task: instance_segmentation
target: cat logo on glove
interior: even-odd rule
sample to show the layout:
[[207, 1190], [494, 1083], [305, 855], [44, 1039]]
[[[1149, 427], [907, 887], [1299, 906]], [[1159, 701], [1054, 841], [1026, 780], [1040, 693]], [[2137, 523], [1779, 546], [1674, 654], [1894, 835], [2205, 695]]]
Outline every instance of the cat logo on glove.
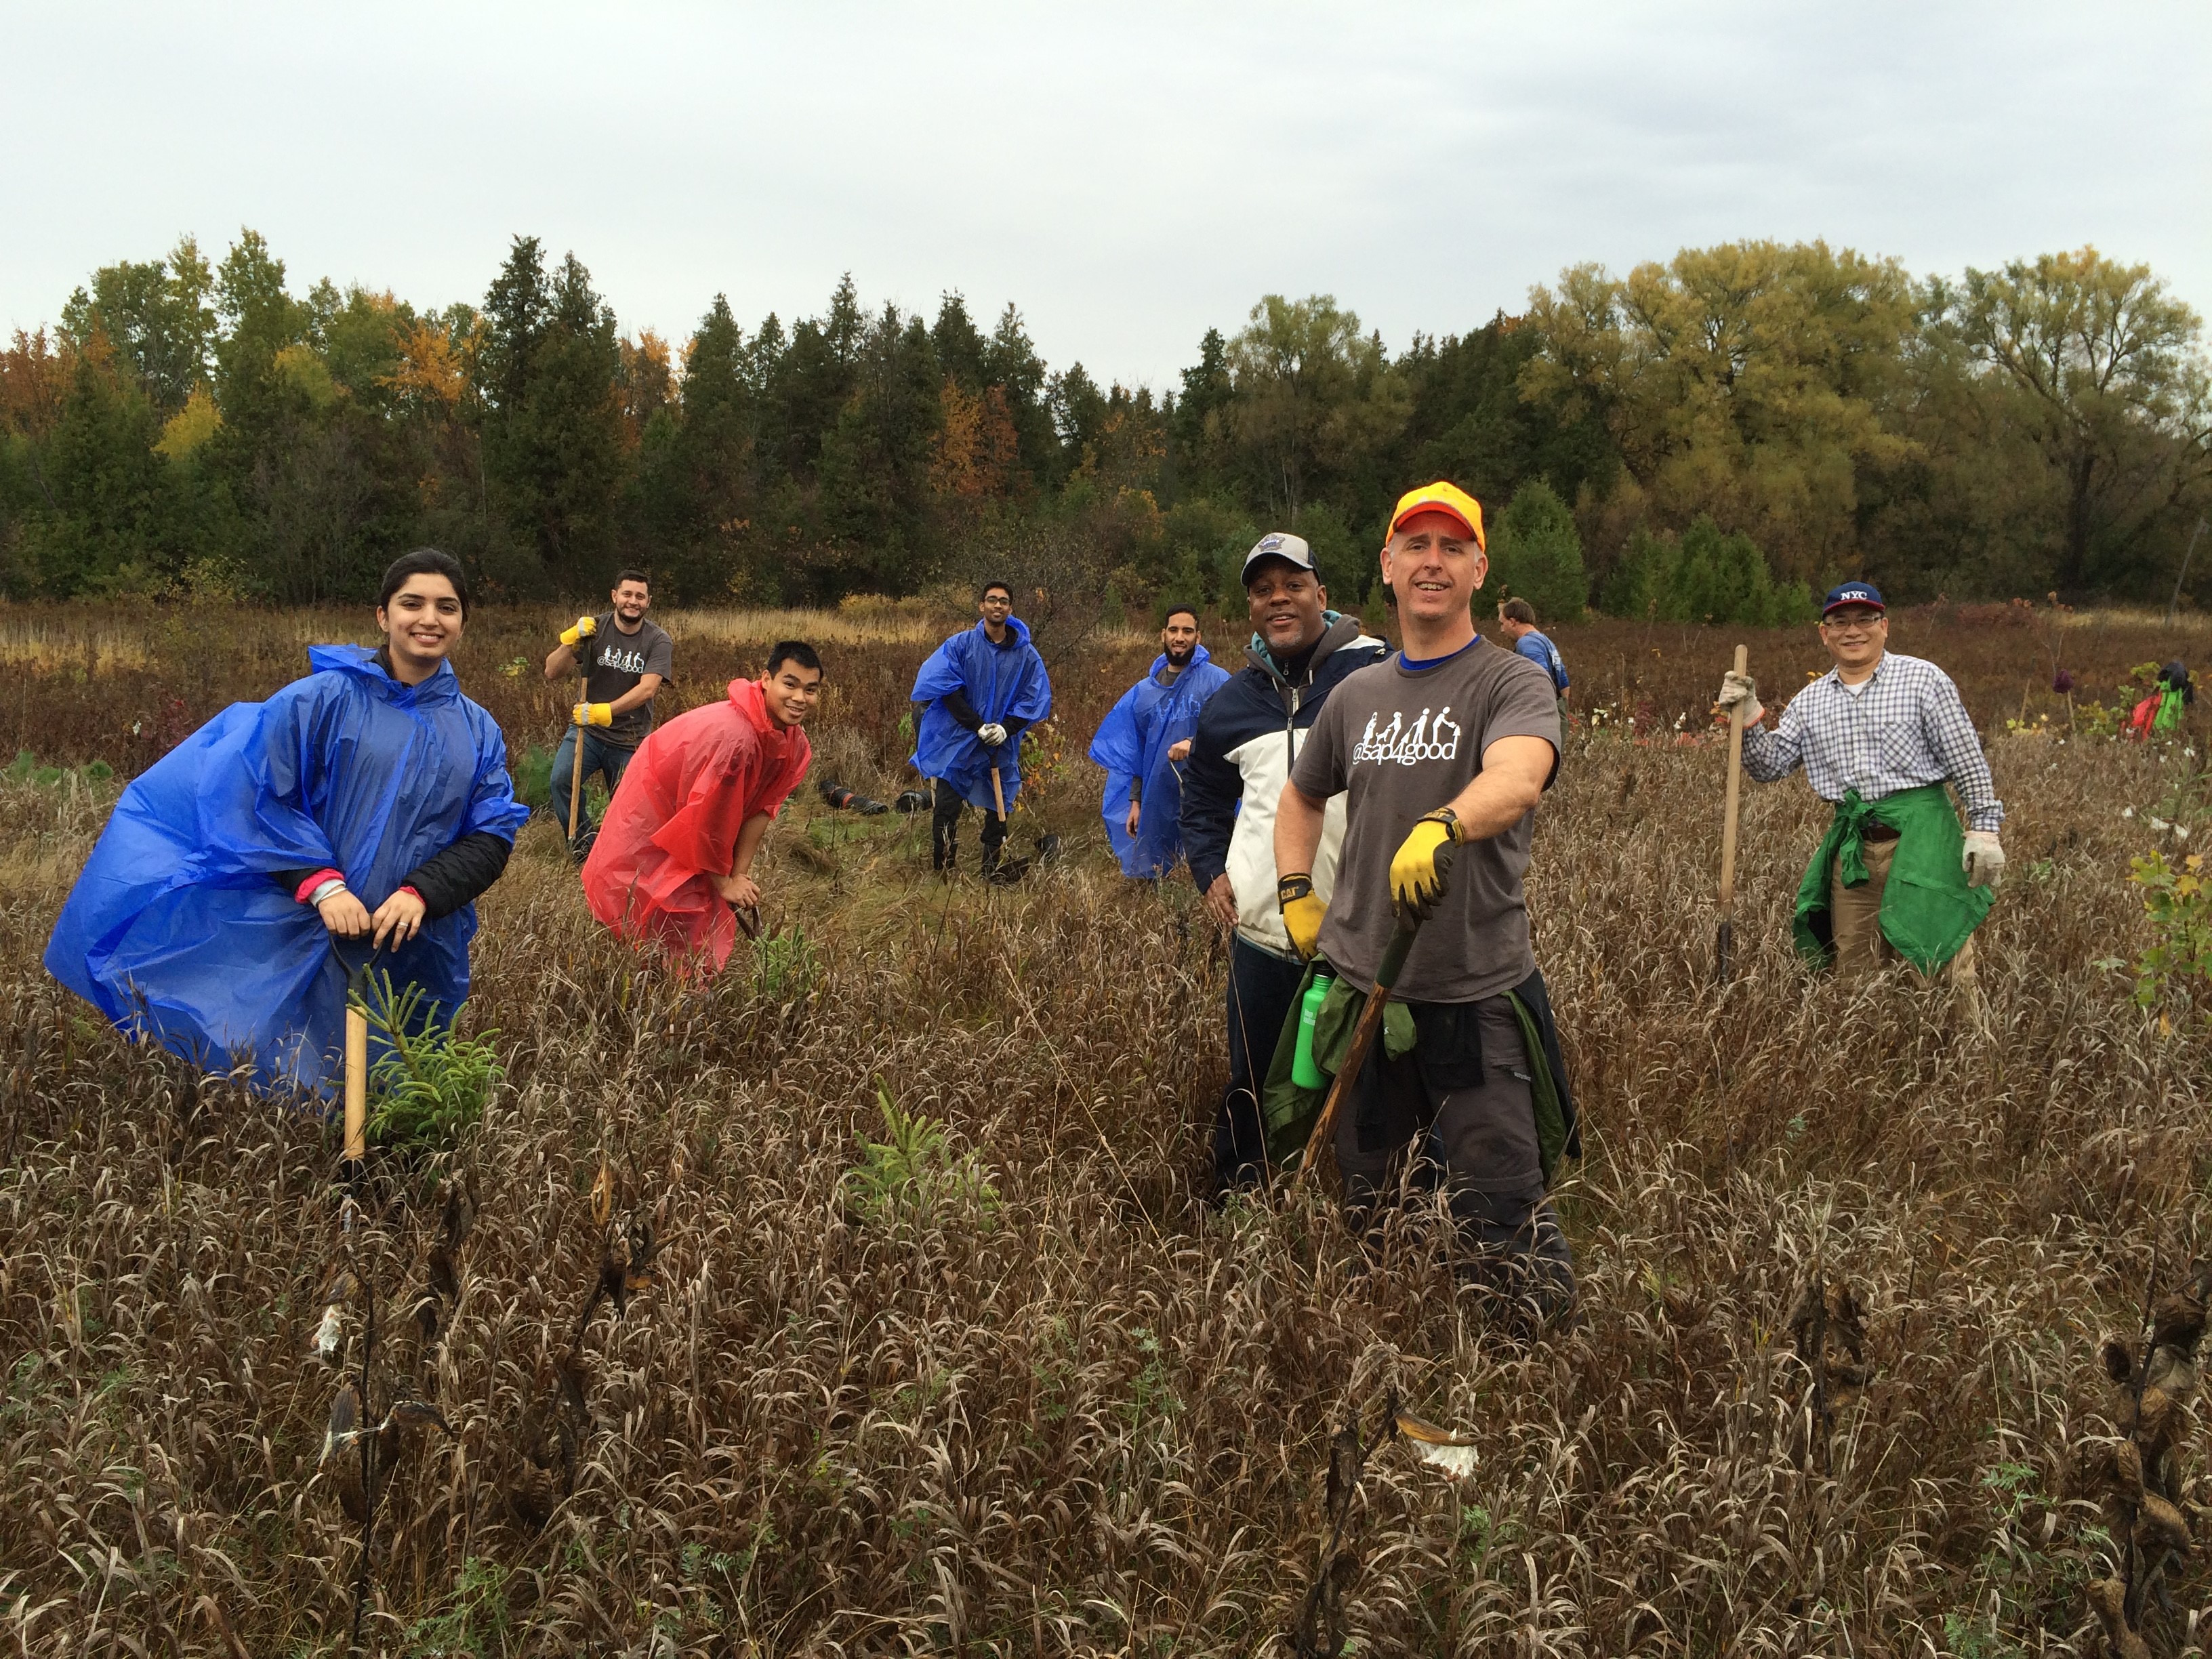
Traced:
[[1456, 757], [1462, 727], [1449, 720], [1449, 704], [1436, 711], [1432, 722], [1430, 710], [1425, 708], [1409, 729], [1403, 729], [1402, 713], [1394, 712], [1389, 724], [1378, 732], [1376, 724], [1379, 715], [1370, 714], [1365, 731], [1352, 753], [1353, 766], [1367, 761], [1409, 766], [1427, 760], [1449, 761]]

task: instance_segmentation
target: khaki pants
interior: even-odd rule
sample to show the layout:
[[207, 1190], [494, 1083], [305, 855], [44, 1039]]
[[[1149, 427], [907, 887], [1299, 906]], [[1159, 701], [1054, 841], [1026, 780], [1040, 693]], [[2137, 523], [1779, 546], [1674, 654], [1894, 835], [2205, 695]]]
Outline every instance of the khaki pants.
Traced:
[[[1863, 886], [1848, 887], [1844, 884], [1841, 858], [1837, 859], [1831, 878], [1831, 920], [1838, 970], [1845, 975], [1865, 974], [1902, 960], [1881, 932], [1880, 904], [1898, 842], [1867, 840], [1863, 842], [1863, 854], [1869, 878]], [[1940, 973], [1950, 983], [1971, 989], [1976, 983], [1973, 942], [1970, 938]]]

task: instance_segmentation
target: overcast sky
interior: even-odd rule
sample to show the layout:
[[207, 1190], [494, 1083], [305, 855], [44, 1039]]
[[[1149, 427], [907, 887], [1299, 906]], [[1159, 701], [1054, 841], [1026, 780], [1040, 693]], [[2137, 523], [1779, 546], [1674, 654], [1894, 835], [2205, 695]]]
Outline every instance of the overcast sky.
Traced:
[[719, 289], [744, 322], [816, 313], [846, 270], [866, 303], [926, 309], [956, 288], [985, 322], [1012, 299], [1049, 363], [1082, 360], [1096, 377], [1171, 387], [1209, 325], [1231, 331], [1261, 293], [1333, 293], [1397, 349], [1415, 331], [1463, 331], [1576, 261], [1629, 265], [1723, 239], [1819, 237], [1945, 272], [2092, 241], [2112, 257], [2148, 262], [2200, 311], [2212, 307], [2212, 5], [2173, 3], [1778, 3], [1145, 5], [529, 5], [0, 3], [9, 117], [0, 126], [0, 316], [12, 328], [46, 322], [97, 264], [159, 256], [188, 231], [216, 258], [244, 224], [263, 232], [301, 291], [319, 276], [390, 289], [422, 306], [481, 298], [514, 232], [581, 257], [623, 323], [681, 340]]

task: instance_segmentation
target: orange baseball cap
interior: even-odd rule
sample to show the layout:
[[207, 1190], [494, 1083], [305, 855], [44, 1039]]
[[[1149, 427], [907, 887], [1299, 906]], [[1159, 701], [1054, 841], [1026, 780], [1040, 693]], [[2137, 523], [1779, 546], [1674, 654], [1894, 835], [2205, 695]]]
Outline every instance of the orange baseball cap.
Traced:
[[1395, 534], [1407, 519], [1423, 512], [1438, 512], [1458, 520], [1476, 543], [1479, 550], [1487, 553], [1480, 504], [1473, 497], [1449, 482], [1439, 481], [1404, 493], [1398, 500], [1390, 523], [1390, 532]]

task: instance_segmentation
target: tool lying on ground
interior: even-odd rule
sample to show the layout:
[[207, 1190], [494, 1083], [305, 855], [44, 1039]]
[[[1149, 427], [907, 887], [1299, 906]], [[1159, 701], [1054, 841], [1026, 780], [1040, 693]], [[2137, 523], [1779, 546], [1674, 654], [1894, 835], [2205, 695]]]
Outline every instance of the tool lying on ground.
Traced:
[[[1750, 698], [1740, 698], [1731, 708], [1719, 891], [1719, 915], [1716, 939], [1716, 980], [1724, 987], [1732, 976], [1733, 925], [1735, 871], [1745, 716]], [[1740, 676], [1747, 672], [1747, 648], [1740, 643], [1735, 649], [1734, 672]]]
[[1352, 1089], [1382, 1025], [1387, 1006], [1420, 925], [1419, 918], [1401, 915], [1377, 968], [1373, 986], [1343, 1055], [1292, 1180], [1293, 1187], [1304, 1183], [1326, 1151], [1333, 1157], [1334, 1127], [1345, 1099]]
[[890, 808], [882, 802], [863, 795], [839, 783], [825, 779], [817, 785], [819, 795], [831, 807], [841, 810], [850, 810], [861, 816], [880, 816], [890, 811]]

